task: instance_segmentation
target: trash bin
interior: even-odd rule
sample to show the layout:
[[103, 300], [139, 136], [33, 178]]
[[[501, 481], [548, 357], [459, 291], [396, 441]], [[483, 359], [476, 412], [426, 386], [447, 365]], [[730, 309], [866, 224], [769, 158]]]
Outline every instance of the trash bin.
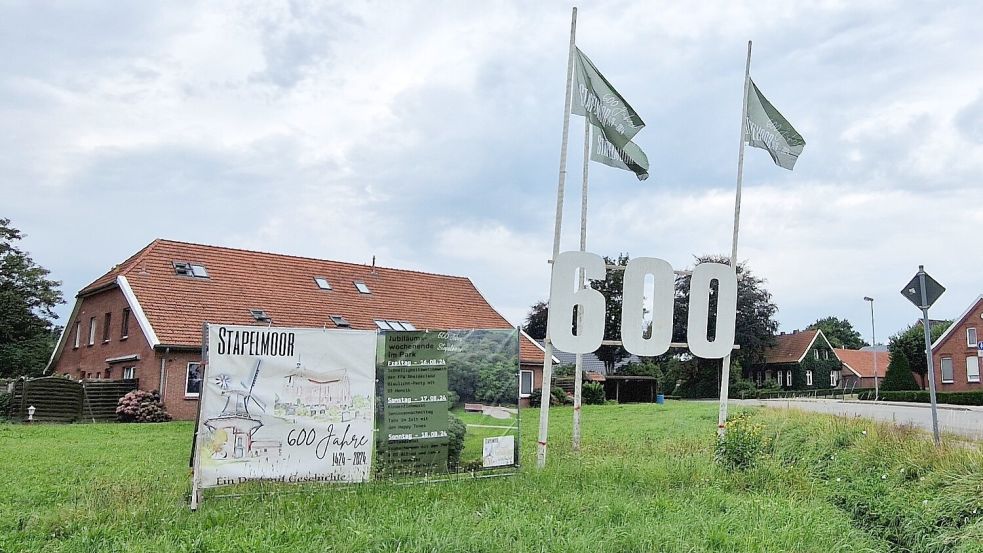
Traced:
[[657, 394], [656, 397], [656, 403], [659, 404], [664, 404], [665, 402], [665, 398], [664, 394]]

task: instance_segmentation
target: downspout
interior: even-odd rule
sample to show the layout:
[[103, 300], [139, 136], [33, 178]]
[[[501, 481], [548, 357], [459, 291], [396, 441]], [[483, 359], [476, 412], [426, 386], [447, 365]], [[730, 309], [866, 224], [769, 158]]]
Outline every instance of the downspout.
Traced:
[[161, 359], [160, 367], [159, 390], [162, 404], [165, 398], [165, 393], [166, 385], [165, 387], [166, 363], [167, 357], [169, 354], [169, 347], [167, 347]]

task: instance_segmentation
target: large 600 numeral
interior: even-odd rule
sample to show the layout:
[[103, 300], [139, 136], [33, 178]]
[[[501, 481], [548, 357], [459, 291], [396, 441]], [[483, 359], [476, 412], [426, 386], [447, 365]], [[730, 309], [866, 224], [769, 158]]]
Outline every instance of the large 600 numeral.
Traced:
[[[592, 280], [605, 278], [605, 262], [600, 256], [587, 252], [564, 252], [555, 259], [552, 276], [550, 306], [549, 331], [553, 344], [560, 350], [572, 353], [587, 353], [595, 351], [601, 344], [604, 330], [605, 306], [603, 294], [591, 288], [579, 288], [578, 271], [582, 271], [586, 279]], [[675, 274], [669, 262], [655, 258], [638, 257], [629, 261], [624, 273], [621, 337], [624, 348], [631, 353], [641, 356], [655, 356], [666, 352], [671, 345]], [[689, 349], [694, 355], [704, 358], [722, 358], [732, 350], [735, 334], [737, 291], [736, 274], [730, 266], [717, 263], [704, 263], [696, 266], [691, 277], [687, 337]], [[708, 340], [711, 288], [713, 281], [717, 281], [714, 339]], [[654, 279], [651, 303], [645, 306], [645, 280], [650, 274]], [[646, 308], [653, 314], [650, 337], [644, 337], [644, 315]], [[581, 317], [575, 334], [571, 323], [575, 306]]]

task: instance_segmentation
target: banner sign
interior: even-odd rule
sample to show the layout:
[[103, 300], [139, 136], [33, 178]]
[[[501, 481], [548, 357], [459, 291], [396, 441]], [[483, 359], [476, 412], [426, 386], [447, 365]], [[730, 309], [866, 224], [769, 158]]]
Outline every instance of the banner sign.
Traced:
[[371, 331], [208, 325], [207, 362], [201, 390], [195, 456], [195, 484], [199, 489], [251, 481], [302, 482], [361, 482], [371, 477], [374, 418], [376, 332]]
[[377, 412], [376, 474], [388, 477], [435, 474], [518, 466], [518, 383], [519, 371], [518, 332], [514, 329], [498, 330], [460, 330], [419, 332], [386, 332], [380, 335], [377, 365], [377, 400], [382, 406]]

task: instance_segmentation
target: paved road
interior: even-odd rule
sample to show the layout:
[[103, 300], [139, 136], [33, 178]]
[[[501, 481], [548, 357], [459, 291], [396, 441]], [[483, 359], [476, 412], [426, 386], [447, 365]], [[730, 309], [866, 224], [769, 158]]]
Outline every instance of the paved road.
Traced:
[[[778, 408], [791, 408], [847, 416], [862, 417], [900, 424], [909, 424], [932, 432], [931, 410], [929, 404], [889, 402], [866, 402], [823, 399], [775, 399], [773, 400], [731, 400], [736, 405], [757, 405]], [[978, 440], [983, 440], [983, 408], [979, 407], [947, 406], [938, 408], [939, 427], [943, 433], [947, 432]]]

